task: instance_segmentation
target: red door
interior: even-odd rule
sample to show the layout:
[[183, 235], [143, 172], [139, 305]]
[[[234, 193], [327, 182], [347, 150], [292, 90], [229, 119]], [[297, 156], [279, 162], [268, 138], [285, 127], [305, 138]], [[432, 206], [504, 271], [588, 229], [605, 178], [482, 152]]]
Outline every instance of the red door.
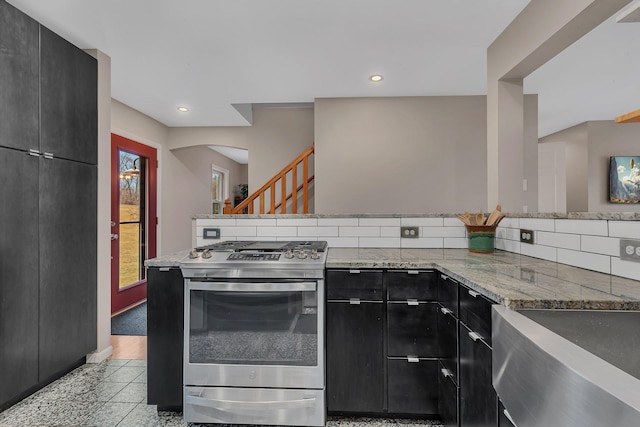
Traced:
[[140, 302], [146, 299], [146, 278], [144, 260], [156, 257], [156, 237], [157, 219], [156, 214], [157, 158], [156, 149], [112, 133], [111, 140], [112, 163], [111, 172], [111, 192], [112, 196], [111, 215], [111, 255], [112, 259], [111, 268], [112, 283], [111, 312], [114, 313]]

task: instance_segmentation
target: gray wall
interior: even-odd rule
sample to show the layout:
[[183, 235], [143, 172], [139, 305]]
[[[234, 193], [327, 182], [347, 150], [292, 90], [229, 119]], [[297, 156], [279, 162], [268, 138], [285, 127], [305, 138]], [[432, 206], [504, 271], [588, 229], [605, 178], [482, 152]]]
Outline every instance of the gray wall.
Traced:
[[566, 174], [564, 178], [566, 183], [566, 212], [640, 212], [640, 205], [612, 204], [608, 202], [609, 180], [609, 157], [616, 155], [640, 155], [640, 123], [617, 124], [612, 121], [590, 121], [553, 134], [541, 139], [540, 144], [552, 143], [564, 145], [564, 151]]
[[457, 97], [408, 97], [315, 99], [316, 182], [315, 193], [315, 213], [400, 213], [455, 212], [487, 210], [486, 129], [487, 113], [485, 96], [461, 96]]

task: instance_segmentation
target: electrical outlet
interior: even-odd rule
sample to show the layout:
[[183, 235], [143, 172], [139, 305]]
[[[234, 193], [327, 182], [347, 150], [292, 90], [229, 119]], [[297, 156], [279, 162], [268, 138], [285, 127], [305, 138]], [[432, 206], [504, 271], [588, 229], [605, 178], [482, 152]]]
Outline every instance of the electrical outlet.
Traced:
[[400, 232], [401, 230], [401, 238], [418, 238], [419, 236], [419, 227], [402, 226]]
[[520, 242], [529, 244], [533, 244], [534, 242], [534, 230], [520, 229]]
[[203, 231], [203, 239], [220, 239], [220, 228], [204, 228]]
[[620, 259], [629, 261], [640, 262], [640, 240], [622, 239], [620, 241]]

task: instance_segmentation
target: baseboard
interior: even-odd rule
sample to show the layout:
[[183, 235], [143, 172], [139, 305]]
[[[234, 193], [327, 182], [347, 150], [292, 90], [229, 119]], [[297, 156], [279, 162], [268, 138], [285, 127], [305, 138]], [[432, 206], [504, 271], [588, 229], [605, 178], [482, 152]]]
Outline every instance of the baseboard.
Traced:
[[87, 355], [86, 358], [86, 363], [99, 363], [105, 360], [110, 356], [113, 354], [113, 348], [110, 344], [108, 347], [99, 352], [93, 352]]

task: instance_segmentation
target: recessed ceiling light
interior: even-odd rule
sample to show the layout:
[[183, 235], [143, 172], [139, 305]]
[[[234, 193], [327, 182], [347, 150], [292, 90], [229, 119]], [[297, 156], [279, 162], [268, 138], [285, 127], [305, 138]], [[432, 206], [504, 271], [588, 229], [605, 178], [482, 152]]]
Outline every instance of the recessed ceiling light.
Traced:
[[177, 111], [183, 112], [187, 112], [190, 110], [187, 107], [181, 106], [177, 108], [179, 110]]
[[370, 82], [371, 81], [376, 83], [379, 82], [380, 82], [383, 80], [383, 76], [379, 74], [374, 74], [369, 77]]

